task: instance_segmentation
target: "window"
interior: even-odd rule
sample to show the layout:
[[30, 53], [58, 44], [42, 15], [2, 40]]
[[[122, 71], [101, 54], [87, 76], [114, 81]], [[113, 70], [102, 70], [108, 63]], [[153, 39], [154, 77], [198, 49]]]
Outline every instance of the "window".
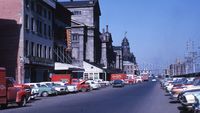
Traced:
[[42, 22], [39, 20], [38, 19], [36, 25], [37, 23], [37, 33], [41, 35], [42, 33]]
[[47, 18], [47, 11], [44, 7], [43, 12], [44, 10], [44, 17]]
[[44, 24], [44, 36], [46, 36], [46, 24]]
[[51, 56], [52, 52], [51, 51], [51, 47], [49, 47], [49, 53], [48, 51], [49, 55], [49, 59], [53, 58]]
[[42, 23], [43, 22], [39, 21], [39, 34], [42, 34]]
[[24, 53], [26, 57], [29, 56], [29, 43], [27, 39], [25, 42], [25, 46], [24, 50], [25, 48], [25, 53]]
[[35, 22], [34, 24], [34, 18], [32, 16], [31, 21], [31, 31], [34, 31], [35, 24], [34, 26]]
[[39, 57], [42, 57], [42, 45], [40, 45], [40, 52], [39, 50], [40, 54], [39, 52]]
[[48, 19], [51, 20], [52, 16], [51, 11], [48, 11]]
[[28, 10], [30, 6], [30, 0], [25, 0], [25, 5]]
[[36, 48], [37, 52], [36, 50], [36, 56], [39, 57], [41, 56], [39, 56], [40, 52], [40, 46], [41, 45], [37, 44], [37, 50]]
[[31, 48], [30, 52], [31, 56], [34, 56], [34, 44], [35, 43], [31, 42], [31, 46], [30, 50]]
[[72, 37], [73, 42], [74, 41], [78, 41], [79, 39], [79, 35], [77, 34], [73, 34]]
[[44, 58], [46, 58], [46, 52], [47, 54], [46, 49], [47, 49], [45, 45], [44, 47]]
[[51, 40], [51, 26], [49, 24], [48, 29], [48, 35]]
[[37, 5], [37, 12], [41, 17], [42, 15], [42, 6], [38, 4]]
[[81, 11], [73, 11], [73, 13], [72, 11], [73, 15], [81, 15]]
[[34, 0], [32, 0], [31, 3], [31, 10], [34, 11], [35, 11], [35, 5]]
[[29, 29], [29, 17], [26, 13], [25, 18], [25, 29]]

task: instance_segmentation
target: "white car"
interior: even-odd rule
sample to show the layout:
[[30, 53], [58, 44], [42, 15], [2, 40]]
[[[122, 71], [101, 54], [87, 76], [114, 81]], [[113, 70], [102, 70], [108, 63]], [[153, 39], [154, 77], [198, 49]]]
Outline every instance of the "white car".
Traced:
[[39, 93], [39, 89], [37, 85], [35, 84], [37, 83], [25, 83], [25, 85], [27, 85], [31, 87], [31, 95], [29, 99], [27, 100], [34, 99], [38, 96]]
[[77, 86], [75, 85], [70, 85], [63, 82], [52, 82], [55, 84], [61, 84], [59, 85], [67, 87], [68, 92], [72, 93], [73, 92], [78, 92]]
[[101, 86], [99, 83], [92, 80], [87, 80], [86, 83], [88, 83], [90, 86], [92, 91], [94, 89], [99, 89]]
[[136, 79], [136, 83], [138, 83], [143, 82], [142, 77], [143, 76], [137, 76]]

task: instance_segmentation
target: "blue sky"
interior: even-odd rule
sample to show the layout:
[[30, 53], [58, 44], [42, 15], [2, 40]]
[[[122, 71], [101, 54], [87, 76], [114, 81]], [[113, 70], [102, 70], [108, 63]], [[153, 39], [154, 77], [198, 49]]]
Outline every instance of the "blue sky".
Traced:
[[175, 62], [176, 58], [183, 58], [186, 51], [186, 43], [189, 39], [195, 41], [196, 45], [199, 45], [200, 39], [200, 0], [100, 0], [100, 5], [102, 14], [101, 17], [101, 28], [108, 24], [110, 32], [111, 32], [113, 37], [113, 45], [120, 45], [124, 35], [125, 30], [128, 32], [127, 37], [129, 39], [131, 50], [135, 55], [138, 63], [141, 67], [145, 66], [157, 68], [161, 66], [165, 67], [169, 64]]
[[131, 47], [131, 51], [135, 54], [138, 64], [142, 67], [146, 66], [149, 67], [160, 68], [160, 66], [166, 67], [169, 63], [174, 63], [177, 58], [183, 58], [186, 51], [186, 42], [189, 40], [194, 40], [196, 45], [200, 45], [200, 0], [99, 0], [102, 15], [101, 16], [100, 23], [101, 29], [107, 25], [109, 25], [109, 29], [112, 34], [113, 38], [113, 45], [120, 45], [126, 31], [128, 32], [127, 35]]

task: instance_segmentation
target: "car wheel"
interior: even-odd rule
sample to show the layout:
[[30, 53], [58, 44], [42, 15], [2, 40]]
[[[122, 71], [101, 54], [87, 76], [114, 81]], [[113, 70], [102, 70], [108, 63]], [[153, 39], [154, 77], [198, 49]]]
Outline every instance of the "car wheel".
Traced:
[[20, 101], [18, 104], [18, 106], [23, 107], [26, 105], [27, 101], [25, 97], [22, 97], [21, 103]]
[[42, 94], [42, 97], [47, 97], [49, 95], [48, 92], [44, 91], [46, 92], [42, 92], [41, 96]]
[[86, 88], [82, 88], [81, 91], [82, 92], [86, 92], [88, 90]]

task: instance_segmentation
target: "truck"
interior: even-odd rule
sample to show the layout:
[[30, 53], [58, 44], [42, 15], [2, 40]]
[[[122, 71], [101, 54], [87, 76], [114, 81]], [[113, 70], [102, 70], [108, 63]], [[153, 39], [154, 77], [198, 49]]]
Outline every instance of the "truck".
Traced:
[[16, 103], [20, 106], [25, 106], [27, 101], [27, 94], [26, 90], [25, 90], [21, 87], [15, 87], [13, 81], [8, 77], [6, 77], [6, 69], [2, 67], [0, 67], [0, 104], [1, 108], [6, 108], [8, 104], [12, 103]]
[[89, 91], [90, 87], [89, 85], [84, 82], [86, 81], [82, 81], [76, 78], [72, 78], [70, 74], [53, 74], [51, 77], [51, 81], [54, 82], [60, 82], [60, 81], [64, 83], [67, 83], [65, 84], [69, 87], [74, 87], [75, 86], [78, 91], [83, 91], [81, 92]]
[[120, 74], [111, 74], [111, 78], [110, 79], [111, 81], [116, 80], [123, 80], [127, 79], [127, 75], [122, 73], [118, 73]]

